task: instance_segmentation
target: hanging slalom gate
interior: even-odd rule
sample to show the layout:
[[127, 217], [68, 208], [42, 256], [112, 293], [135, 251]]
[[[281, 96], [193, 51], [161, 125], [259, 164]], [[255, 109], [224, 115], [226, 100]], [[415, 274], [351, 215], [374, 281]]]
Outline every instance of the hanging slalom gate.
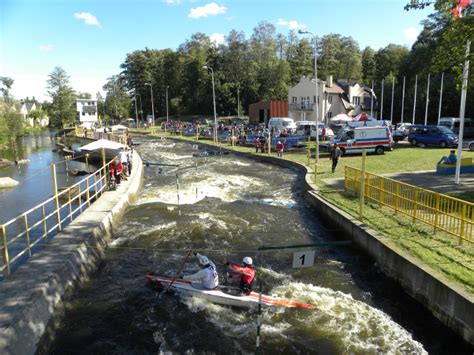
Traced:
[[[397, 213], [403, 214], [413, 219], [413, 222], [420, 221], [433, 227], [434, 232], [441, 230], [458, 238], [460, 245], [464, 241], [474, 243], [474, 233], [473, 229], [474, 221], [474, 203], [472, 203], [442, 194], [378, 175], [366, 172], [364, 176], [364, 197], [392, 209]], [[361, 184], [362, 174], [361, 170], [350, 166], [345, 166], [345, 178], [344, 185], [345, 191], [352, 191], [359, 195], [361, 188]]]

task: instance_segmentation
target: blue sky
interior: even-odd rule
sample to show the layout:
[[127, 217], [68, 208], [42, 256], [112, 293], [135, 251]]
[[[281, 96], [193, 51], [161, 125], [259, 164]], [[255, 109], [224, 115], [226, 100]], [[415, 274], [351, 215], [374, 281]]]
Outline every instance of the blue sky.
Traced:
[[243, 31], [248, 39], [254, 27], [261, 21], [274, 23], [278, 32], [287, 34], [290, 29], [303, 28], [320, 36], [333, 33], [354, 37], [361, 49], [367, 46], [378, 49], [392, 43], [411, 46], [422, 28], [420, 22], [433, 12], [432, 8], [407, 12], [403, 8], [408, 0], [172, 0], [0, 0], [0, 76], [10, 76], [16, 81], [12, 91], [16, 98], [33, 97], [42, 100], [47, 99], [46, 84], [47, 75], [57, 66], [63, 67], [71, 77], [71, 84], [74, 90], [95, 93], [101, 89], [107, 77], [120, 72], [120, 66], [128, 52], [146, 47], [159, 49], [168, 48], [175, 49], [194, 33], [203, 32], [220, 42], [232, 29]]

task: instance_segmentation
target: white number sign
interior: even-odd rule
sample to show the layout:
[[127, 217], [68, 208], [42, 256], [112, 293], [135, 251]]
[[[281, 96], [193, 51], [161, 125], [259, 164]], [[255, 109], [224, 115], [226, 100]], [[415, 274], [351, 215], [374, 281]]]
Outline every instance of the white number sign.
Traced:
[[295, 252], [293, 255], [293, 263], [292, 267], [295, 268], [301, 268], [312, 267], [314, 263], [315, 255], [315, 251], [303, 251], [301, 252]]

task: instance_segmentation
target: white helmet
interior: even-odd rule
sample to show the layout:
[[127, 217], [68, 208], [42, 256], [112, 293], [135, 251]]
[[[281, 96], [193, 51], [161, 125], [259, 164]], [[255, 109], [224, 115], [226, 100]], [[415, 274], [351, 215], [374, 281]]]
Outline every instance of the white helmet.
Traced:
[[209, 260], [208, 257], [207, 257], [203, 255], [199, 255], [199, 263], [204, 266], [208, 265], [209, 264]]
[[243, 263], [247, 265], [252, 265], [253, 261], [251, 257], [244, 257], [243, 259]]

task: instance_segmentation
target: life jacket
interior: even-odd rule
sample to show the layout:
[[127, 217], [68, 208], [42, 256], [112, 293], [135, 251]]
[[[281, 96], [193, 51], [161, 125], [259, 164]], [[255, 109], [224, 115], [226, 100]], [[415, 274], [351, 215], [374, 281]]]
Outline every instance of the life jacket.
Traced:
[[256, 271], [252, 267], [235, 265], [236, 264], [230, 264], [229, 267], [234, 271], [238, 272], [239, 274], [233, 276], [234, 278], [239, 277], [240, 279], [240, 288], [243, 290], [250, 290], [252, 289], [252, 285], [256, 275]]
[[201, 285], [205, 288], [209, 289], [213, 289], [218, 286], [219, 282], [218, 281], [218, 274], [214, 263], [210, 262], [204, 269], [206, 273], [206, 278], [202, 280]]

